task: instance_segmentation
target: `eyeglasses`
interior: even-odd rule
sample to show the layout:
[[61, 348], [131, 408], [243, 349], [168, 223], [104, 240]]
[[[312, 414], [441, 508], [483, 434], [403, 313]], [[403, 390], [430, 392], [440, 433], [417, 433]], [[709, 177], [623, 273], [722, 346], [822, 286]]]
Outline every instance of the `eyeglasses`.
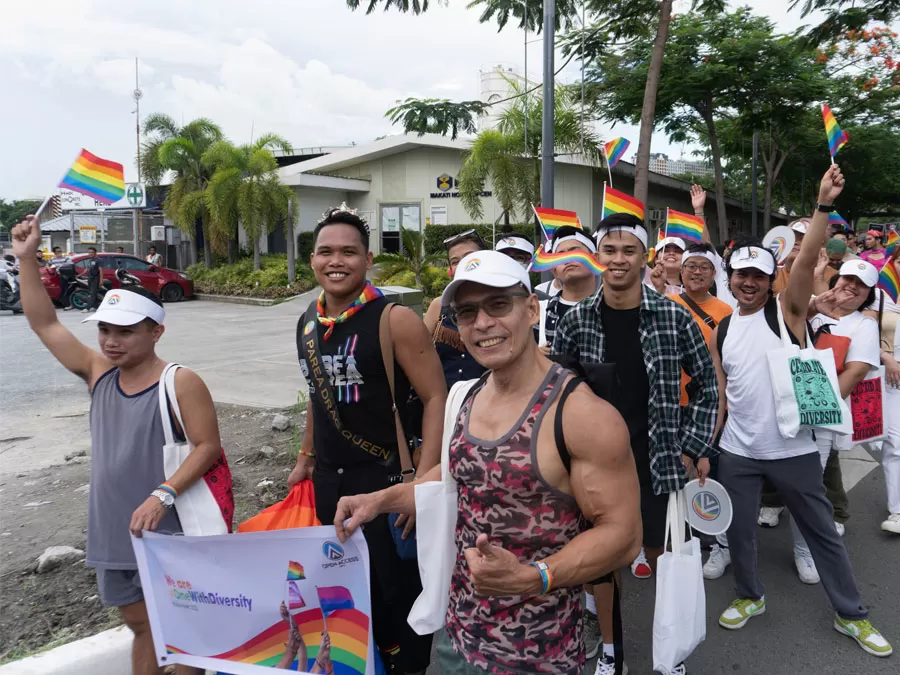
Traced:
[[707, 264], [700, 264], [688, 263], [683, 266], [684, 270], [690, 273], [702, 272], [703, 273], [712, 273], [714, 270], [714, 266]]
[[474, 324], [480, 311], [484, 310], [489, 317], [500, 318], [507, 316], [511, 313], [515, 297], [527, 298], [530, 294], [523, 292], [515, 292], [505, 294], [493, 296], [479, 303], [464, 303], [451, 309], [450, 320], [457, 326], [468, 326]]
[[443, 240], [443, 244], [446, 249], [448, 249], [453, 245], [462, 241], [469, 240], [475, 241], [484, 248], [485, 244], [483, 238], [479, 235], [475, 229], [471, 229], [455, 235], [454, 235]]

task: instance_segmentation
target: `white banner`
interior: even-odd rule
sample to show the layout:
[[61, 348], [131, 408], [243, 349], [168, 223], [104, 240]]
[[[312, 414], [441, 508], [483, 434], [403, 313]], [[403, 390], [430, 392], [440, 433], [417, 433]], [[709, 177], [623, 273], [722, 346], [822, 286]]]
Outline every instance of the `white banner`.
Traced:
[[[142, 539], [132, 538], [138, 564], [159, 665], [182, 664], [235, 675], [265, 675], [274, 669], [295, 672], [332, 673], [336, 675], [371, 675], [375, 674], [369, 587], [369, 557], [364, 538], [359, 529], [344, 545], [338, 542], [332, 525], [288, 530], [200, 537], [174, 536], [146, 533]], [[290, 619], [283, 618], [282, 602]]]

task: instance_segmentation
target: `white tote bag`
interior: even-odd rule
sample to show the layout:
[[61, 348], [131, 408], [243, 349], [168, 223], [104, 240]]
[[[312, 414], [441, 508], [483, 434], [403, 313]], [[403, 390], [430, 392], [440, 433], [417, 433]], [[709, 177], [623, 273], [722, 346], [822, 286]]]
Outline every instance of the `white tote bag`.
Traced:
[[652, 653], [654, 670], [666, 675], [687, 658], [706, 637], [706, 601], [702, 570], [700, 541], [693, 536], [685, 543], [687, 505], [683, 490], [669, 495], [666, 529], [666, 547], [671, 540], [672, 552], [666, 551], [659, 557], [657, 567], [655, 612], [654, 616]]
[[776, 298], [777, 312], [782, 344], [782, 348], [770, 350], [766, 354], [770, 379], [774, 392], [777, 423], [781, 435], [788, 439], [796, 437], [801, 428], [819, 428], [846, 435], [851, 434], [853, 429], [849, 409], [841, 397], [833, 352], [830, 348], [822, 350], [815, 349], [810, 338], [806, 349], [802, 349], [791, 342], [784, 320], [780, 298]]
[[[218, 504], [205, 480], [201, 477], [191, 487], [179, 494], [175, 501], [175, 508], [185, 536], [201, 536], [227, 534], [228, 529]], [[159, 384], [159, 405], [165, 437], [165, 445], [163, 449], [165, 478], [169, 480], [183, 463], [194, 447], [189, 440], [183, 444], [176, 441], [169, 413], [169, 403], [183, 431], [185, 428], [176, 394], [175, 383], [175, 374], [180, 365], [176, 364], [168, 364], [163, 372]]]
[[455, 383], [448, 395], [445, 411], [441, 456], [441, 480], [415, 484], [417, 532], [418, 565], [423, 590], [415, 602], [408, 616], [408, 623], [418, 635], [429, 635], [443, 627], [449, 604], [450, 583], [457, 556], [455, 534], [458, 510], [457, 487], [450, 474], [449, 465], [449, 447], [459, 412], [466, 397], [478, 379]]

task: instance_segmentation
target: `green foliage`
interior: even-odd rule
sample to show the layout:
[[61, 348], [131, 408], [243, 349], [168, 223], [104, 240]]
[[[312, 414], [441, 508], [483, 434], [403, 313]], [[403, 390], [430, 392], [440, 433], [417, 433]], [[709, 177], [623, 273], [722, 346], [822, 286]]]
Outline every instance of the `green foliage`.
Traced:
[[441, 294], [450, 280], [445, 267], [433, 266], [426, 266], [422, 271], [420, 284], [416, 283], [415, 274], [409, 270], [401, 271], [391, 276], [379, 276], [376, 282], [383, 286], [404, 286], [410, 288], [418, 288], [422, 290], [425, 297], [429, 299], [436, 297]]
[[284, 254], [261, 255], [261, 268], [254, 271], [253, 259], [249, 258], [240, 259], [236, 264], [223, 265], [214, 269], [208, 269], [202, 264], [192, 265], [187, 271], [194, 281], [196, 290], [201, 293], [267, 298], [289, 297], [310, 290], [316, 286], [315, 278], [310, 266], [303, 264], [297, 265], [297, 280], [292, 284], [288, 284], [287, 259]]
[[429, 98], [425, 99], [408, 98], [403, 101], [397, 101], [398, 105], [384, 113], [395, 124], [402, 124], [406, 133], [414, 132], [421, 136], [428, 132], [445, 136], [449, 133], [452, 140], [456, 140], [460, 132], [471, 134], [476, 132], [476, 117], [485, 113], [490, 105], [476, 100], [455, 103], [446, 99]]
[[41, 204], [41, 200], [18, 200], [6, 201], [0, 198], [0, 224], [2, 224], [2, 229], [9, 231], [27, 215], [34, 214]]
[[[492, 237], [493, 229], [492, 225], [458, 224], [452, 225], [430, 225], [425, 227], [424, 234], [424, 243], [425, 251], [429, 254], [440, 256], [442, 264], [446, 264], [446, 250], [443, 244], [444, 240], [454, 235], [473, 229], [482, 237], [488, 246], [494, 246]], [[521, 236], [533, 242], [535, 233], [533, 224], [521, 224], [511, 225], [515, 235]], [[508, 235], [501, 234], [501, 227], [497, 226], [496, 231], [498, 239]]]
[[440, 262], [440, 257], [426, 253], [423, 243], [424, 239], [421, 232], [400, 227], [401, 253], [382, 253], [375, 257], [375, 262], [380, 265], [380, 278], [390, 278], [405, 272], [412, 273], [413, 287], [421, 287], [423, 273], [426, 267]]
[[313, 250], [313, 232], [311, 231], [298, 233], [297, 237], [296, 256], [298, 261], [302, 263], [307, 263]]

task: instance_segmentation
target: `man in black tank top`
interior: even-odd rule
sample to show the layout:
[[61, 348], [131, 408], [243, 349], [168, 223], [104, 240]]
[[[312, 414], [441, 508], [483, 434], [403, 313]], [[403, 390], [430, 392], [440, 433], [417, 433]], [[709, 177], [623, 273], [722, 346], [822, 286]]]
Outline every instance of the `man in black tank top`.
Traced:
[[[296, 465], [289, 477], [289, 486], [310, 477], [314, 480], [317, 514], [322, 522], [331, 522], [340, 496], [379, 491], [400, 480], [401, 467], [390, 383], [383, 359], [380, 330], [382, 315], [389, 303], [365, 278], [372, 265], [368, 226], [355, 212], [344, 206], [329, 210], [315, 229], [311, 265], [323, 290], [316, 304], [300, 318], [297, 328], [297, 345], [301, 368], [309, 387], [306, 430]], [[365, 534], [370, 553], [372, 574], [373, 629], [376, 642], [385, 659], [393, 661], [398, 672], [423, 673], [430, 662], [431, 637], [416, 636], [405, 620], [421, 588], [416, 560], [400, 560], [386, 515], [366, 528]], [[438, 463], [446, 388], [438, 358], [422, 320], [406, 307], [393, 307], [388, 318], [395, 362], [393, 398], [405, 427], [405, 405], [412, 385], [423, 404], [423, 441], [418, 469], [424, 473]], [[397, 525], [410, 537], [414, 520], [398, 519]]]

